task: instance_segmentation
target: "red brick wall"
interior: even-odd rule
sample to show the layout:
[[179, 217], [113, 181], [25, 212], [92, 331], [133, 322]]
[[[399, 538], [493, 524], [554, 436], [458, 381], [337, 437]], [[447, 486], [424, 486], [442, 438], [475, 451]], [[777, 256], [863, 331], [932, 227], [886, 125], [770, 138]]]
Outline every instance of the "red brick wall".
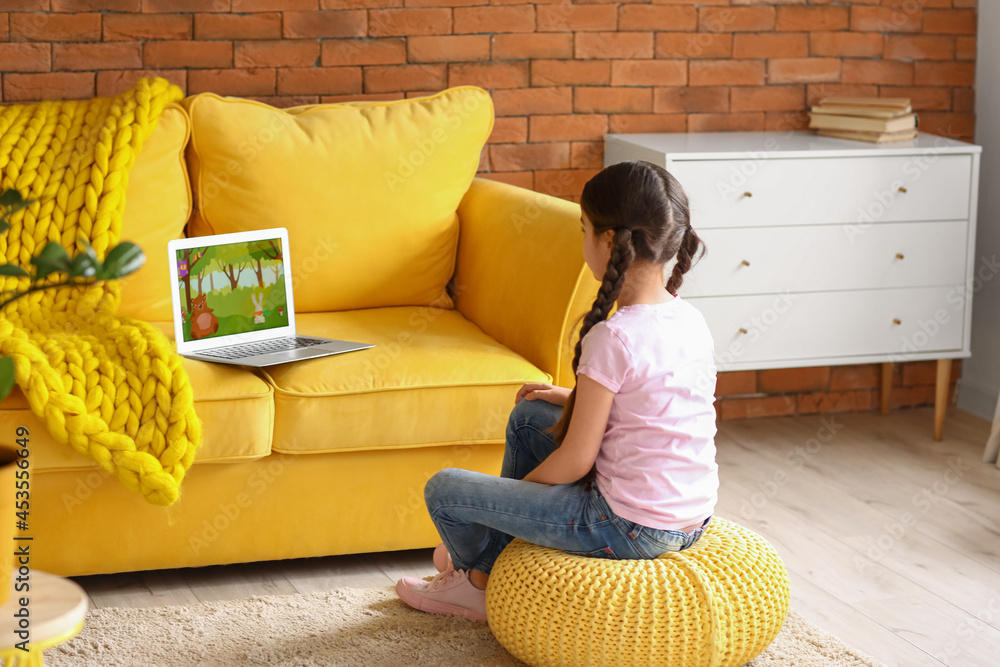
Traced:
[[[3, 102], [113, 94], [149, 72], [166, 76], [191, 94], [206, 91], [257, 98], [278, 106], [364, 98], [399, 98], [471, 83], [492, 91], [498, 119], [481, 167], [485, 176], [573, 199], [602, 162], [602, 136], [608, 132], [689, 132], [724, 130], [782, 130], [803, 127], [807, 106], [827, 93], [912, 97], [923, 130], [967, 140], [972, 138], [976, 33], [975, 0], [659, 0], [615, 4], [594, 0], [525, 3], [517, 0], [0, 0], [0, 66]], [[720, 415], [731, 416], [877, 408], [878, 368], [865, 366], [720, 374]], [[927, 390], [927, 364], [904, 364], [897, 378], [896, 405], [928, 404], [933, 400], [933, 372]]]
[[[728, 372], [718, 374], [716, 409], [720, 419], [783, 415], [806, 415], [832, 412], [878, 410], [881, 406], [881, 364], [853, 365]], [[934, 404], [937, 361], [921, 361], [895, 364], [890, 398], [890, 408], [925, 406]], [[961, 360], [955, 360], [952, 364], [948, 401], [954, 400], [955, 384], [961, 373]]]

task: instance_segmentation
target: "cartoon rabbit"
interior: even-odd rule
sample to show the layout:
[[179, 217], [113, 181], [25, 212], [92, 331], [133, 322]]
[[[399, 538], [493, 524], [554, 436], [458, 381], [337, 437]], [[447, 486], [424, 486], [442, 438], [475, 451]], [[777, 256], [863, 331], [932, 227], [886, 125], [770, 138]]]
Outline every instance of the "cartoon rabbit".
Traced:
[[219, 326], [219, 320], [213, 313], [213, 309], [209, 308], [207, 304], [207, 295], [202, 295], [192, 299], [191, 335], [193, 340], [197, 340], [209, 335], [215, 334], [218, 330]]
[[265, 318], [263, 314], [263, 294], [253, 294], [252, 292], [251, 297], [255, 307], [254, 318], [254, 324], [261, 324], [265, 322]]

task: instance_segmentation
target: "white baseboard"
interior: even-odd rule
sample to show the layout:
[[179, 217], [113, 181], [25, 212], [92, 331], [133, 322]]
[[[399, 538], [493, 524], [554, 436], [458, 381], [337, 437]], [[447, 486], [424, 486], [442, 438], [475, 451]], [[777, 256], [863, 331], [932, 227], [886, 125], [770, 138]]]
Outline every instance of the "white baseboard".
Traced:
[[996, 387], [985, 387], [966, 378], [962, 378], [959, 383], [957, 401], [957, 406], [961, 409], [972, 413], [992, 422], [1000, 393]]

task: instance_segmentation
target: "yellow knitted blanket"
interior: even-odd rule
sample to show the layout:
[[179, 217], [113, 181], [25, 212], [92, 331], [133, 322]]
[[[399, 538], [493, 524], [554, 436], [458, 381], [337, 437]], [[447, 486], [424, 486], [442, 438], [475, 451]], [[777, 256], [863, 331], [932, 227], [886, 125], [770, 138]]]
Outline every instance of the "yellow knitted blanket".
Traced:
[[[0, 354], [14, 359], [16, 380], [34, 413], [45, 421], [53, 437], [90, 457], [130, 489], [140, 492], [151, 504], [170, 505], [179, 497], [179, 486], [201, 441], [201, 425], [194, 412], [192, 389], [179, 357], [165, 337], [150, 325], [115, 315], [121, 296], [117, 282], [81, 287], [61, 287], [31, 293], [0, 312]], [[165, 105], [182, 97], [180, 89], [163, 79], [144, 79], [118, 97], [12, 106], [0, 109], [0, 189], [15, 188], [35, 203], [10, 217], [11, 228], [0, 237], [0, 260], [28, 269], [30, 260], [48, 241], [57, 241], [74, 254], [83, 250], [78, 238], [88, 239], [101, 259], [120, 241], [126, 186], [136, 156], [154, 128]], [[26, 289], [28, 278], [2, 277], [2, 290]]]

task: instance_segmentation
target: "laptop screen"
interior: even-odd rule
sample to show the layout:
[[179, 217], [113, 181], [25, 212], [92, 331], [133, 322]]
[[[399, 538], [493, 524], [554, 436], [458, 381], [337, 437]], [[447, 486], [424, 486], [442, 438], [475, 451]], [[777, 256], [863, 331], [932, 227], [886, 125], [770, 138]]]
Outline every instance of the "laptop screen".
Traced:
[[176, 279], [173, 285], [181, 311], [183, 341], [188, 342], [289, 326], [289, 320], [282, 239], [277, 237], [175, 249]]

